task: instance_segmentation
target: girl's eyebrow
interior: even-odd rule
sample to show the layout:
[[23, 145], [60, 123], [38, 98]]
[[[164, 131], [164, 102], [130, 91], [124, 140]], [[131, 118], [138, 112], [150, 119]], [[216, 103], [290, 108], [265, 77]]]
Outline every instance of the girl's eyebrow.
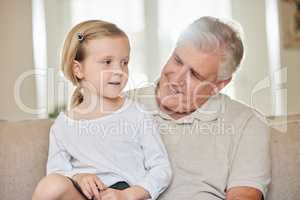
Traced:
[[112, 56], [102, 56], [98, 58], [102, 59], [112, 59], [114, 57]]
[[95, 58], [95, 62], [100, 63], [107, 60], [111, 60], [114, 58], [111, 56], [101, 56], [103, 57], [100, 56]]
[[[113, 59], [114, 57], [115, 56], [111, 56], [107, 55], [108, 56], [100, 56], [96, 58], [98, 59], [102, 59], [100, 60], [107, 59]], [[120, 58], [122, 59], [128, 59], [129, 61], [129, 56], [125, 56], [125, 57]]]

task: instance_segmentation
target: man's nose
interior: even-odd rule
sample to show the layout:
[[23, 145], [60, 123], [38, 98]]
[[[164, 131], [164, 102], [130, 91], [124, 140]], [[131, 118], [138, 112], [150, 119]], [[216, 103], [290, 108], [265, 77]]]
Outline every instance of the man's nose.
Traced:
[[182, 67], [174, 72], [174, 77], [173, 81], [179, 84], [179, 85], [183, 85], [186, 81], [188, 72], [189, 69], [187, 68], [189, 67], [183, 66]]

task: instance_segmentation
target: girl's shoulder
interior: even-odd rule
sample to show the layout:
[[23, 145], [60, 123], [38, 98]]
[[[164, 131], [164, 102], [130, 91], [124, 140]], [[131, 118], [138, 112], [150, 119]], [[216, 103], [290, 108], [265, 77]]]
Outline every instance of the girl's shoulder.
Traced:
[[127, 116], [132, 116], [136, 121], [140, 121], [146, 118], [148, 119], [152, 119], [153, 117], [153, 113], [147, 109], [145, 105], [141, 103], [136, 100], [130, 99], [126, 100], [128, 101], [130, 106], [126, 110], [127, 112], [123, 113]]
[[122, 107], [113, 113], [108, 115], [100, 116], [93, 116], [89, 118], [78, 113], [76, 109], [72, 109], [63, 111], [61, 111], [55, 120], [53, 126], [56, 129], [67, 129], [73, 126], [70, 125], [85, 123], [96, 123], [107, 122], [107, 120], [113, 120], [116, 118], [125, 118], [130, 121], [135, 120], [139, 121], [139, 120], [144, 118], [148, 118], [153, 115], [146, 109], [144, 105], [137, 101], [129, 98], [126, 98], [124, 103]]
[[142, 115], [147, 114], [147, 110], [144, 105], [136, 100], [128, 98], [126, 100], [126, 104], [124, 106], [126, 110], [126, 111], [130, 112], [134, 112], [140, 115]]
[[65, 129], [67, 127], [66, 124], [68, 117], [69, 116], [65, 113], [68, 111], [60, 111], [60, 112], [54, 121], [54, 123], [53, 123], [51, 128], [54, 129]]
[[63, 111], [61, 111], [56, 118], [50, 128], [50, 134], [55, 135], [57, 137], [61, 138], [66, 132], [68, 128], [68, 127], [65, 122], [65, 120], [63, 116]]

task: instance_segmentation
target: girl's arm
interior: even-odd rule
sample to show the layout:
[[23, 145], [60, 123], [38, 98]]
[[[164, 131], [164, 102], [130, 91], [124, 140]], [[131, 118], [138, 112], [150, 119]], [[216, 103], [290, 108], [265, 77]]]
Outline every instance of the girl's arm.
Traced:
[[139, 134], [140, 138], [140, 145], [143, 150], [145, 159], [144, 164], [148, 172], [144, 178], [135, 186], [139, 186], [143, 188], [150, 194], [150, 198], [154, 200], [168, 187], [171, 181], [172, 177], [172, 172], [170, 164], [166, 150], [160, 136], [159, 128], [153, 117], [150, 115], [145, 115], [144, 120], [143, 118], [141, 129]]
[[52, 126], [50, 130], [49, 139], [49, 149], [47, 165], [47, 175], [51, 173], [58, 173], [71, 178], [71, 177], [77, 173], [77, 172], [72, 170], [72, 166], [70, 162], [71, 158], [71, 155], [67, 152], [62, 143], [58, 138], [55, 131], [54, 127]]
[[[98, 190], [96, 188], [104, 189], [106, 187], [101, 181], [95, 174], [90, 174], [82, 173], [79, 171], [74, 170], [72, 166], [70, 161], [72, 157], [68, 152], [64, 146], [62, 142], [56, 134], [55, 130], [52, 126], [50, 130], [49, 141], [49, 150], [47, 166], [47, 175], [51, 173], [57, 173], [74, 179], [80, 186], [83, 192], [86, 196], [90, 198], [95, 197], [95, 199], [100, 199], [100, 195]], [[84, 182], [89, 182], [88, 186], [82, 183], [84, 178]]]

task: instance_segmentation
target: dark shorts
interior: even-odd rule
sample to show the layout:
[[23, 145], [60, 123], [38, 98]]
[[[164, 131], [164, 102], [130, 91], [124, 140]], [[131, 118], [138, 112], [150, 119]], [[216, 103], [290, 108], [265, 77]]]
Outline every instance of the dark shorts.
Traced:
[[[119, 181], [121, 182], [118, 182], [108, 187], [110, 188], [119, 190], [123, 190], [130, 187], [129, 184], [123, 181]], [[71, 178], [67, 177], [73, 184], [73, 185], [80, 194], [87, 200], [89, 200], [85, 195], [82, 190], [78, 183]]]

